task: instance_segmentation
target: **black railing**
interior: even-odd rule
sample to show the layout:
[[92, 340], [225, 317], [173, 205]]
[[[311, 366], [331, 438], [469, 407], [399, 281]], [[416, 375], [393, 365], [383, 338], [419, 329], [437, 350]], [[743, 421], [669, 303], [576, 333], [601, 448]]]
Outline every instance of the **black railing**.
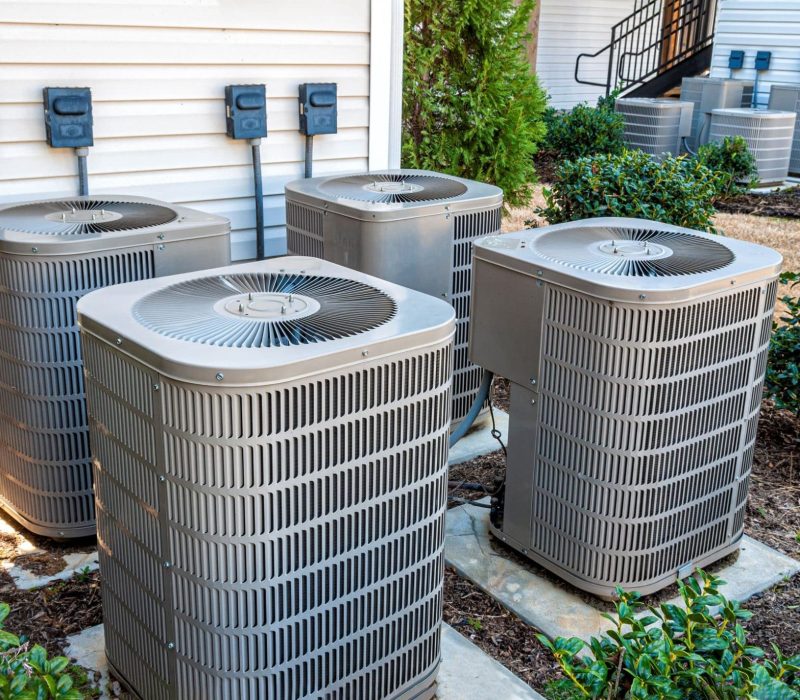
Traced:
[[[717, 0], [637, 0], [635, 11], [612, 27], [610, 44], [595, 53], [583, 53], [578, 56], [575, 67], [575, 80], [582, 84], [604, 87], [607, 94], [617, 88], [624, 92], [642, 85], [712, 47]], [[582, 60], [599, 59], [603, 54], [607, 54], [605, 83], [580, 78]]]

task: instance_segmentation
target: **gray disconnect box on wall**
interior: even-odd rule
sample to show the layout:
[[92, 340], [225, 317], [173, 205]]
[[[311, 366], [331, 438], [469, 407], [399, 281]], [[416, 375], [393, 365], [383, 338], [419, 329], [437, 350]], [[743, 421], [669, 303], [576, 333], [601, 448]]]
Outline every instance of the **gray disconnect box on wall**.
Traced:
[[335, 134], [337, 130], [337, 85], [333, 83], [304, 83], [299, 86], [300, 116], [300, 131], [304, 134], [310, 136], [325, 134]]
[[254, 139], [267, 137], [266, 89], [264, 84], [253, 84], [251, 85], [228, 85], [225, 89], [226, 115], [226, 127], [227, 135], [234, 139]]
[[55, 148], [80, 148], [93, 146], [93, 128], [91, 92], [89, 88], [60, 88], [46, 87], [43, 91], [43, 96], [45, 115], [46, 136], [48, 145]]

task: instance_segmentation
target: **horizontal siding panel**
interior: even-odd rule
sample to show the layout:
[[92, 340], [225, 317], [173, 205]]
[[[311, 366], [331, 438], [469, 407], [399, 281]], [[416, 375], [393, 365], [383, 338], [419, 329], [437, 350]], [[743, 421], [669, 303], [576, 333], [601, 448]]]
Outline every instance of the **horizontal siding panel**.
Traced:
[[[540, 0], [540, 13], [537, 46], [536, 72], [542, 85], [549, 93], [551, 105], [557, 108], [570, 108], [580, 102], [594, 102], [605, 92], [603, 88], [584, 85], [575, 81], [575, 64], [579, 54], [599, 51], [610, 42], [612, 26], [634, 11], [634, 0], [577, 0], [567, 3], [562, 0]], [[580, 78], [596, 82], [605, 81], [607, 73], [607, 53], [597, 57], [582, 60]]]
[[746, 52], [745, 67], [734, 74], [736, 78], [751, 79], [755, 77], [754, 61], [757, 50], [767, 50], [772, 52], [770, 70], [760, 73], [758, 103], [764, 107], [768, 102], [771, 85], [778, 83], [800, 84], [800, 0], [721, 0], [716, 28], [711, 71], [712, 76], [726, 77], [730, 74], [728, 60], [731, 50], [742, 49]]
[[369, 14], [363, 0], [303, 0], [301, 9], [293, 2], [266, 2], [262, 0], [175, 0], [143, 0], [134, 3], [127, 0], [106, 0], [91, 3], [57, 2], [50, 0], [2, 0], [2, 21], [10, 23], [50, 23], [68, 25], [90, 21], [93, 25], [104, 26], [226, 28], [232, 29], [336, 32], [356, 31], [367, 33], [369, 29]]
[[315, 138], [315, 175], [366, 171], [369, 148], [369, 91], [370, 73], [369, 0], [306, 0], [300, 12], [295, 3], [268, 3], [261, 0], [99, 0], [68, 3], [0, 0], [0, 159], [0, 203], [74, 195], [77, 189], [76, 162], [71, 149], [49, 149], [44, 141], [42, 87], [72, 85], [91, 87], [93, 96], [95, 146], [89, 151], [88, 164], [91, 192], [151, 197], [194, 207], [230, 218], [232, 226], [232, 252], [235, 260], [255, 254], [255, 223], [251, 155], [247, 142], [235, 142], [225, 137], [224, 85], [234, 83], [267, 83], [269, 136], [260, 145], [264, 177], [265, 249], [270, 256], [285, 253], [284, 185], [303, 174], [304, 142], [298, 131], [297, 84], [304, 82], [337, 82], [339, 93], [339, 134]]

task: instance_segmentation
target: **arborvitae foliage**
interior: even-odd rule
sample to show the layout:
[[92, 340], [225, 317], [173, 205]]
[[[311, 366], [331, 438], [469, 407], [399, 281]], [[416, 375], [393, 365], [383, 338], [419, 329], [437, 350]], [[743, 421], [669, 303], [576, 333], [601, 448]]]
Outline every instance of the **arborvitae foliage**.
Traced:
[[527, 38], [527, 24], [536, 0], [409, 0], [405, 2], [404, 120], [403, 167], [435, 170], [495, 184], [504, 190], [506, 201], [513, 205], [527, 203], [535, 176], [532, 157], [545, 133], [543, 120], [546, 98], [529, 66], [524, 45]]

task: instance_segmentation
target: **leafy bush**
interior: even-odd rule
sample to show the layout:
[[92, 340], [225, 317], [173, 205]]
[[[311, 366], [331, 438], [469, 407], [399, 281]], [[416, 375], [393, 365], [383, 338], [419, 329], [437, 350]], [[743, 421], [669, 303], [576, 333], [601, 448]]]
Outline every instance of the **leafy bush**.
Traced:
[[[786, 312], [781, 318], [781, 324], [774, 323], [770, 344], [769, 360], [765, 384], [765, 394], [774, 400], [777, 407], [790, 410], [800, 415], [800, 296], [785, 295], [781, 299], [786, 306]], [[781, 275], [781, 284], [790, 284], [792, 289], [800, 286], [800, 273], [786, 272]]]
[[[699, 700], [725, 700], [743, 697], [759, 700], [787, 700], [800, 697], [800, 655], [786, 659], [773, 644], [775, 660], [767, 660], [762, 649], [747, 644], [747, 634], [743, 624], [753, 615], [719, 593], [719, 586], [724, 582], [701, 571], [698, 579], [692, 577], [678, 586], [686, 609], [666, 603], [656, 607], [643, 605], [638, 594], [617, 590], [616, 616], [606, 615], [615, 627], [599, 638], [592, 638], [588, 644], [577, 638], [549, 640], [540, 634], [536, 636], [555, 656], [566, 678], [555, 685], [563, 697], [618, 699], [642, 699], [661, 698]], [[587, 647], [590, 653], [581, 655]]]
[[534, 0], [494, 0], [490, 2], [475, 0], [407, 0], [405, 4], [405, 34], [403, 167], [432, 169], [496, 184], [504, 190], [506, 200], [511, 206], [528, 202], [535, 173], [532, 158], [545, 133], [542, 116], [547, 99], [530, 68], [524, 46]]
[[725, 137], [722, 142], [712, 142], [701, 146], [698, 150], [696, 158], [703, 165], [715, 173], [718, 193], [720, 197], [730, 196], [743, 192], [746, 188], [741, 186], [741, 182], [751, 186], [757, 182], [757, 170], [755, 158], [750, 151], [744, 138], [738, 135], [733, 137]]
[[46, 651], [40, 646], [24, 643], [15, 635], [2, 628], [3, 624], [10, 611], [9, 604], [1, 603], [0, 608], [0, 697], [21, 700], [45, 700], [51, 698], [62, 700], [83, 700], [83, 695], [73, 687], [73, 680], [69, 673], [69, 660], [62, 656], [48, 659]]
[[569, 160], [598, 154], [621, 153], [624, 147], [623, 139], [624, 123], [622, 116], [607, 106], [592, 107], [586, 104], [580, 104], [567, 112], [551, 114], [547, 120], [548, 132], [546, 143], [547, 148], [563, 159]]
[[610, 216], [637, 217], [705, 231], [714, 232], [712, 218], [715, 212], [713, 202], [717, 191], [714, 176], [706, 167], [692, 159], [667, 157], [658, 163], [642, 151], [624, 151], [616, 155], [600, 155], [563, 162], [557, 171], [552, 188], [543, 190], [547, 206], [536, 210], [552, 224], [588, 218]]

